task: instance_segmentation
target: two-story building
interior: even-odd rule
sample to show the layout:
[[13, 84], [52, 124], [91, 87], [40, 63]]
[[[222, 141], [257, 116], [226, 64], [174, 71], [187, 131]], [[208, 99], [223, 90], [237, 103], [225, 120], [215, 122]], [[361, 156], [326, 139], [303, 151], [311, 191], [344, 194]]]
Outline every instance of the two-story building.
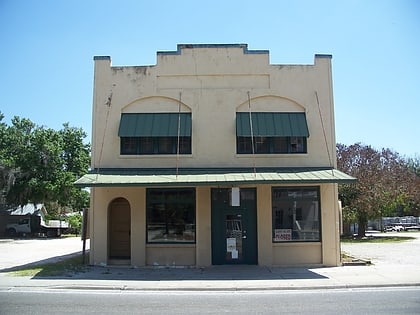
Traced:
[[90, 264], [205, 266], [223, 264], [293, 265], [316, 265], [335, 266], [340, 264], [340, 212], [338, 200], [338, 183], [356, 180], [336, 169], [334, 113], [331, 60], [331, 55], [315, 55], [314, 65], [284, 65], [270, 64], [268, 50], [248, 50], [247, 44], [183, 44], [175, 51], [157, 52], [157, 64], [149, 66], [112, 66], [110, 56], [95, 56], [92, 146], [92, 171], [77, 181], [75, 185], [91, 188], [90, 231]]

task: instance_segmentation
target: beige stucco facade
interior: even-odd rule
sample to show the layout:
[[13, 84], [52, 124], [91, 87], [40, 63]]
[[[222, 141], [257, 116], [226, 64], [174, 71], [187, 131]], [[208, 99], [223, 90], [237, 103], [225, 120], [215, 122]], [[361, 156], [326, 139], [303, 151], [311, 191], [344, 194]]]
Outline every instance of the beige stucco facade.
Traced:
[[[105, 169], [152, 169], [216, 169], [249, 168], [251, 172], [257, 168], [336, 168], [334, 111], [330, 55], [315, 55], [314, 65], [281, 65], [269, 64], [269, 51], [251, 51], [243, 44], [224, 45], [178, 45], [178, 50], [173, 52], [157, 52], [157, 65], [147, 66], [112, 66], [110, 57], [95, 57], [92, 150], [92, 170], [99, 172]], [[147, 241], [146, 209], [147, 183], [135, 185], [91, 185], [90, 238], [90, 263], [94, 265], [120, 263], [136, 266], [155, 265], [174, 265], [207, 266], [212, 265], [212, 232], [212, 188], [232, 188], [232, 183], [210, 183], [183, 185], [195, 188], [195, 241], [190, 243], [152, 243]], [[339, 227], [340, 223], [337, 181], [330, 180], [300, 182], [270, 182], [240, 183], [235, 187], [256, 189], [256, 263], [260, 265], [316, 265], [335, 266], [340, 263]], [[147, 155], [121, 155], [119, 131], [121, 115], [129, 113], [191, 113], [191, 154]], [[306, 152], [296, 154], [237, 154], [236, 115], [241, 112], [294, 113], [304, 113], [309, 131]], [[312, 187], [319, 189], [320, 219], [320, 238], [316, 241], [273, 242], [273, 216], [272, 187]], [[109, 258], [110, 203], [118, 198], [123, 198], [129, 203], [130, 227], [130, 256], [128, 260], [116, 261]]]

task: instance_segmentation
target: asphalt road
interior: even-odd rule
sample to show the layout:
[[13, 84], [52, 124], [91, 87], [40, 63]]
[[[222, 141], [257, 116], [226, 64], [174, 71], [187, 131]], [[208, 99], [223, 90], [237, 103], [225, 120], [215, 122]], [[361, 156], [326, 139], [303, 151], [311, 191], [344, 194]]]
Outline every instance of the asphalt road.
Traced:
[[312, 314], [420, 314], [420, 287], [400, 287], [398, 288], [388, 288], [325, 290], [283, 291], [256, 291], [252, 292], [240, 291], [213, 292], [183, 291], [176, 292], [100, 291], [55, 290], [35, 291], [0, 291], [0, 314], [41, 314], [45, 315], [54, 314], [186, 314]]

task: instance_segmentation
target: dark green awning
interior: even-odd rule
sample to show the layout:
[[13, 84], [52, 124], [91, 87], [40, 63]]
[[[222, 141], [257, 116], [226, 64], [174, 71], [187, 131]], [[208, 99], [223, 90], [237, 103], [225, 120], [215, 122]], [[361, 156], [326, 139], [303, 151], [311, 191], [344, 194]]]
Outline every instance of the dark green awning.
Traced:
[[[284, 113], [262, 112], [252, 112], [251, 115], [252, 122], [253, 136], [278, 137], [309, 137], [309, 132], [305, 113]], [[236, 128], [237, 136], [251, 137], [250, 118], [248, 112], [240, 112], [236, 114]]]
[[178, 136], [178, 129], [179, 117], [180, 119], [180, 136], [191, 136], [191, 113], [122, 113], [119, 127], [118, 136], [123, 137], [155, 137]]

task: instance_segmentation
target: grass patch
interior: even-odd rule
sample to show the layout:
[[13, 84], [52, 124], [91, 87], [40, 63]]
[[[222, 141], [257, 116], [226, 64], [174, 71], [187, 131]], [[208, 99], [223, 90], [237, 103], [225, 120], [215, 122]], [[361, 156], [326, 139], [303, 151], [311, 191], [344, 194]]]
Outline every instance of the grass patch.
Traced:
[[87, 271], [88, 266], [82, 264], [83, 260], [82, 255], [78, 255], [58, 262], [53, 263], [49, 263], [38, 265], [29, 266], [20, 268], [17, 270], [10, 272], [11, 275], [16, 276], [44, 277], [63, 276], [68, 276], [69, 274], [83, 272]]
[[354, 260], [354, 257], [350, 256], [349, 254], [345, 252], [341, 252], [341, 256], [342, 262], [350, 262]]
[[341, 238], [341, 242], [346, 243], [388, 243], [403, 242], [412, 240], [416, 239], [415, 237], [403, 236], [372, 236], [360, 238], [359, 237], [355, 237], [349, 236], [351, 237], [343, 237]]
[[65, 233], [67, 234], [61, 234], [61, 236], [59, 237], [63, 238], [78, 237], [80, 237], [80, 234], [75, 234], [67, 233], [69, 234]]

